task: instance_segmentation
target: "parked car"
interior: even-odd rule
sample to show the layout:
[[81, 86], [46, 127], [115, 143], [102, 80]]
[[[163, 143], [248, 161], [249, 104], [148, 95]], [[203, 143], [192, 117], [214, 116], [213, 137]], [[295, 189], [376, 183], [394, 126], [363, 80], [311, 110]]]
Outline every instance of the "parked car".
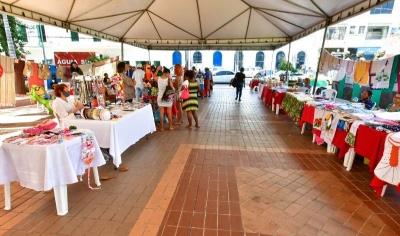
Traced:
[[216, 72], [220, 70], [224, 70], [224, 68], [223, 67], [213, 66], [215, 67], [211, 67], [209, 68], [211, 72]]
[[257, 75], [261, 75], [263, 76], [265, 75], [265, 71], [260, 67], [253, 67], [249, 68], [244, 68], [244, 73], [246, 76], [247, 77], [253, 77]]
[[225, 70], [220, 70], [218, 71], [213, 73], [213, 82], [216, 83], [225, 83], [229, 84], [232, 78], [234, 78], [235, 74], [233, 71]]

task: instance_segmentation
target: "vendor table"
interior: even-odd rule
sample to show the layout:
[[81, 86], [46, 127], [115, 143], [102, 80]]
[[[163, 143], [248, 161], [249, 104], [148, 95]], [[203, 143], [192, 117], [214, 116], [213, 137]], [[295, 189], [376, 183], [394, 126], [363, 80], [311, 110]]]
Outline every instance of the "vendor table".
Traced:
[[286, 92], [275, 91], [273, 92], [272, 107], [272, 111], [276, 110], [276, 114], [279, 114], [280, 108], [283, 100], [286, 94]]
[[250, 89], [252, 90], [254, 87], [259, 86], [260, 82], [258, 79], [252, 79], [249, 84]]
[[307, 101], [301, 101], [296, 98], [293, 94], [294, 93], [286, 93], [286, 94], [283, 99], [282, 103], [282, 107], [287, 114], [288, 115], [292, 118], [294, 122], [298, 125], [300, 124], [300, 118], [301, 118], [304, 106], [305, 105]]
[[[0, 147], [0, 184], [4, 184], [5, 210], [11, 210], [11, 192], [10, 181], [18, 181], [22, 187], [29, 188], [38, 191], [47, 191], [53, 189], [55, 197], [57, 212], [58, 215], [64, 215], [68, 213], [68, 204], [67, 185], [78, 182], [77, 176], [85, 174], [85, 165], [82, 160], [82, 142], [80, 136], [70, 140], [65, 140], [61, 143], [48, 145], [19, 145], [11, 143], [3, 143]], [[94, 137], [95, 157], [90, 165], [93, 170], [96, 185], [100, 187], [100, 184], [97, 167], [105, 164], [105, 161], [96, 139]]]
[[268, 86], [264, 86], [262, 90], [261, 97], [261, 99], [265, 101], [269, 87]]
[[67, 127], [73, 125], [80, 129], [88, 129], [93, 131], [101, 148], [110, 148], [109, 152], [113, 157], [113, 164], [118, 168], [122, 162], [121, 155], [127, 148], [134, 144], [146, 135], [155, 131], [156, 129], [151, 105], [146, 105], [146, 106], [133, 112], [128, 112], [122, 117], [115, 121], [86, 120], [84, 119], [66, 119], [65, 123]]
[[265, 84], [261, 84], [263, 83], [259, 84], [258, 95], [259, 98], [262, 98], [262, 93], [265, 86]]
[[273, 88], [269, 87], [265, 87], [266, 91], [265, 96], [265, 104], [266, 106], [270, 106], [272, 105], [272, 101], [274, 92]]

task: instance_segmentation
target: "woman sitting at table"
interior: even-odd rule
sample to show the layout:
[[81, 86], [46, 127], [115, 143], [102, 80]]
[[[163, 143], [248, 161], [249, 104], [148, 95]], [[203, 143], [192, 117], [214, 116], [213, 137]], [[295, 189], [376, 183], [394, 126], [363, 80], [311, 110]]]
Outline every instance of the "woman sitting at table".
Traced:
[[398, 92], [393, 98], [393, 103], [389, 104], [387, 108], [386, 107], [385, 111], [390, 112], [400, 112], [400, 95]]
[[308, 87], [306, 88], [311, 89], [312, 85], [310, 83], [310, 78], [305, 78], [304, 81], [304, 87]]
[[54, 96], [55, 94], [56, 98], [52, 103], [52, 108], [56, 117], [58, 120], [61, 127], [64, 128], [64, 119], [70, 115], [75, 113], [79, 111], [85, 107], [79, 102], [75, 103], [74, 99], [70, 97], [70, 92], [68, 89], [67, 85], [63, 84], [57, 84], [59, 85], [55, 85], [54, 92]]
[[[372, 93], [370, 90], [365, 90], [361, 93], [360, 100], [357, 102], [362, 103], [364, 103], [365, 107], [365, 109], [370, 110], [374, 107], [374, 102], [371, 101]], [[353, 99], [352, 101], [354, 101]]]

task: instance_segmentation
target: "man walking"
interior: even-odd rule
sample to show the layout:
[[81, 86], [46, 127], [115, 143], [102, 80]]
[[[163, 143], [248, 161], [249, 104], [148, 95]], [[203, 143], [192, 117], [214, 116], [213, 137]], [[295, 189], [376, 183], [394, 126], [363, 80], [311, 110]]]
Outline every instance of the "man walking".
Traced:
[[133, 79], [136, 81], [136, 101], [140, 102], [140, 99], [143, 94], [144, 87], [144, 83], [143, 78], [144, 80], [145, 73], [142, 69], [142, 65], [139, 63], [138, 65], [137, 63], [136, 69], [133, 73], [132, 78]]

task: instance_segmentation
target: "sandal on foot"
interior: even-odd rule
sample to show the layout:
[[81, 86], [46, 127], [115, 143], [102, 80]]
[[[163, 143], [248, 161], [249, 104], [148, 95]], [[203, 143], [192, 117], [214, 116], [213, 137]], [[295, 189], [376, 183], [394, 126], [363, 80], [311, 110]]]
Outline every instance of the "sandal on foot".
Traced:
[[173, 125], [178, 125], [182, 124], [182, 122], [174, 122]]
[[191, 125], [187, 125], [186, 128], [191, 129], [193, 127]]
[[200, 128], [200, 126], [198, 125], [194, 126], [197, 128]]
[[161, 132], [165, 130], [164, 129], [158, 128], [157, 127], [157, 131]]

